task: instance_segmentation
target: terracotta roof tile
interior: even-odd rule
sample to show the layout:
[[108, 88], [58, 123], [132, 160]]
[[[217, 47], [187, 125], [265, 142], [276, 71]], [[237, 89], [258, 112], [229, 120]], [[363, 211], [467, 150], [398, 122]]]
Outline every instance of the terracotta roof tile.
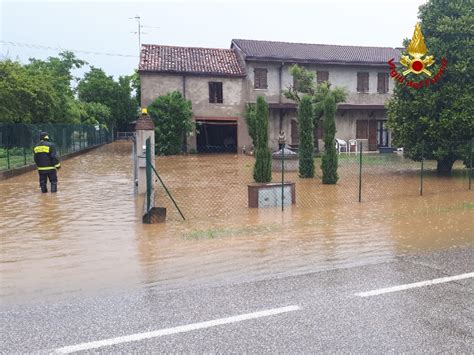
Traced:
[[232, 46], [235, 45], [243, 51], [247, 59], [274, 60], [288, 60], [305, 62], [324, 63], [343, 63], [366, 64], [386, 64], [387, 61], [393, 58], [398, 62], [400, 55], [400, 49], [387, 47], [369, 47], [357, 46], [333, 45], [294, 43], [237, 39], [232, 39]]
[[246, 75], [245, 68], [240, 62], [234, 50], [230, 49], [200, 48], [152, 45], [142, 45], [140, 60], [139, 70], [145, 72], [159, 72], [182, 73], [206, 75], [242, 77]]

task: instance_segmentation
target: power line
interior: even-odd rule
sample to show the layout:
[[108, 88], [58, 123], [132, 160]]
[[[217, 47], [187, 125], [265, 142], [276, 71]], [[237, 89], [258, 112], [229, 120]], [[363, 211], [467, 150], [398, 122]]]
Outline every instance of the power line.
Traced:
[[71, 49], [56, 47], [47, 46], [34, 44], [0, 40], [0, 44], [8, 45], [16, 47], [20, 47], [36, 49], [44, 50], [65, 51], [69, 51], [79, 53], [110, 56], [123, 57], [137, 58], [140, 56], [136, 55], [126, 54], [115, 53], [103, 52], [91, 51]]

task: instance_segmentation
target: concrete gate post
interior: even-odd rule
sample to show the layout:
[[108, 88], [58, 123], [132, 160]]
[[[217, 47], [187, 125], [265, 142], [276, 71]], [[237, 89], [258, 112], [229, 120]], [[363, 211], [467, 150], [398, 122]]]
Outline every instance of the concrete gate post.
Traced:
[[146, 193], [146, 140], [150, 137], [151, 147], [152, 166], [155, 167], [155, 136], [154, 131], [155, 127], [153, 121], [149, 116], [146, 109], [144, 108], [141, 115], [137, 121], [135, 126], [136, 134], [136, 147], [135, 154], [137, 155], [135, 158], [138, 163], [138, 172], [137, 176], [138, 184], [138, 194], [142, 194]]

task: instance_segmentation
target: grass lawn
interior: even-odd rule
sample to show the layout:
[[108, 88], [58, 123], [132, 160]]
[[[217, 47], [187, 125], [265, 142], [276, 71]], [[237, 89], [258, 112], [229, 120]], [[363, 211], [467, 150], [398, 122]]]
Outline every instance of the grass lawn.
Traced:
[[[9, 159], [10, 161], [10, 167], [8, 167], [8, 163], [7, 158], [6, 156], [2, 157], [0, 157], [0, 170], [5, 170], [20, 167], [25, 165], [25, 157], [22, 153], [21, 155], [10, 155]], [[32, 164], [34, 162], [33, 159], [33, 155], [32, 153], [28, 153], [27, 155], [26, 153], [26, 165]]]

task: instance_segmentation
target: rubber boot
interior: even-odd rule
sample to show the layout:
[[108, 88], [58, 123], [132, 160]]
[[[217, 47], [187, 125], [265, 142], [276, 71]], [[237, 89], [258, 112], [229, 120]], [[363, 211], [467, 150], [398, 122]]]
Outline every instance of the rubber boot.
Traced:
[[46, 184], [42, 184], [40, 185], [42, 193], [47, 193], [48, 191], [47, 186]]
[[56, 193], [57, 191], [57, 184], [53, 184], [52, 182], [51, 187], [51, 193]]

